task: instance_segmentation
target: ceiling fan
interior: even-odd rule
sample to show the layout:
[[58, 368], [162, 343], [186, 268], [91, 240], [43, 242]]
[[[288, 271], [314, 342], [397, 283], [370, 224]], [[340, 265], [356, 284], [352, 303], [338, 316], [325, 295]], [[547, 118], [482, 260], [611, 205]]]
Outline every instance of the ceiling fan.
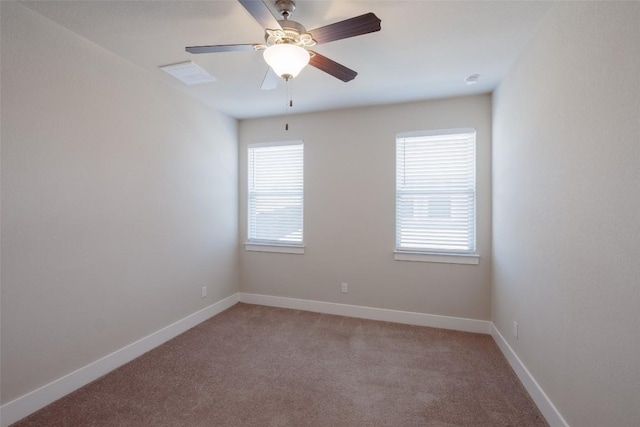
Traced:
[[252, 15], [255, 20], [265, 28], [265, 43], [197, 46], [186, 47], [186, 51], [193, 54], [212, 53], [236, 51], [264, 51], [265, 61], [271, 66], [263, 83], [263, 90], [271, 70], [286, 81], [292, 79], [308, 64], [345, 82], [353, 80], [358, 73], [318, 53], [308, 49], [315, 45], [375, 32], [381, 29], [381, 20], [373, 13], [368, 13], [308, 31], [303, 25], [290, 19], [295, 9], [295, 4], [293, 0], [276, 0], [275, 6], [282, 19], [276, 18], [262, 0], [238, 0], [241, 5]]

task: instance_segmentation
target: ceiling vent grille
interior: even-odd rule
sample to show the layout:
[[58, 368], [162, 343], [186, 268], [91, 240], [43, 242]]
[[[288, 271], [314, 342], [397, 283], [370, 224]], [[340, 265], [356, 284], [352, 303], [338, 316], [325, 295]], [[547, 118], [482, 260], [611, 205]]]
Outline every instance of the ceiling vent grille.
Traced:
[[215, 82], [217, 79], [192, 61], [188, 61], [180, 63], [162, 66], [160, 68], [167, 73], [189, 86]]

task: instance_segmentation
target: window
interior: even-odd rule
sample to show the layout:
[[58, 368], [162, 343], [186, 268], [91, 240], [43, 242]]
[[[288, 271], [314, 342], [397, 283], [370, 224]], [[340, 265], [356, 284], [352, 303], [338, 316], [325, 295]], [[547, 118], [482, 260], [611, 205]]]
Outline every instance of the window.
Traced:
[[477, 264], [478, 258], [475, 252], [475, 129], [456, 129], [448, 130], [399, 134], [396, 139], [396, 260], [445, 262]]
[[303, 233], [303, 141], [291, 141], [275, 143], [253, 144], [248, 147], [248, 240], [245, 249], [275, 252], [302, 253]]

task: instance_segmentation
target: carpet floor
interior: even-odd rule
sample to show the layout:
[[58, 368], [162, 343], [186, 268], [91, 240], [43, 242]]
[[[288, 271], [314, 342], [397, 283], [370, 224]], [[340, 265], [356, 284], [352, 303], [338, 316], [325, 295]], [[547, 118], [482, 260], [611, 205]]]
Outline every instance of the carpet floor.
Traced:
[[13, 426], [271, 426], [548, 426], [490, 336], [485, 335], [351, 318], [240, 303], [157, 348], [20, 421]]

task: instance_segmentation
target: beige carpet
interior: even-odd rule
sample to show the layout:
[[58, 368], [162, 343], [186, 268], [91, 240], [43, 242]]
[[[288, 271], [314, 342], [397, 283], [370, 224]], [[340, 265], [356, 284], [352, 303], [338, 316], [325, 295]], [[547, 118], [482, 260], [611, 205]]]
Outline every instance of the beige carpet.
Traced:
[[543, 426], [547, 425], [490, 336], [243, 304], [239, 304], [141, 357], [13, 425], [18, 426], [439, 426]]

